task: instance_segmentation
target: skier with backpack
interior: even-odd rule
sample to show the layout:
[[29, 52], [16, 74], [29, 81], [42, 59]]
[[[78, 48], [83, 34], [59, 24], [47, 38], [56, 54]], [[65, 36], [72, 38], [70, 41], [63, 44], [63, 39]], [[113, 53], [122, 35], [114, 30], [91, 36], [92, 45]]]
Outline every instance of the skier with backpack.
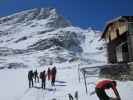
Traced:
[[51, 80], [51, 69], [49, 67], [47, 71], [48, 79], [49, 80]]
[[32, 70], [31, 69], [28, 73], [29, 86], [29, 88], [33, 87], [34, 83], [33, 85], [33, 79], [34, 75]]
[[51, 85], [54, 86], [55, 84], [56, 74], [57, 72], [56, 67], [53, 67], [52, 70], [51, 74], [52, 72], [52, 78]]
[[35, 70], [34, 73], [35, 83], [38, 81], [39, 84], [39, 78], [37, 70]]
[[45, 89], [46, 85], [46, 76], [45, 69], [44, 71], [40, 73], [41, 85], [42, 89]]

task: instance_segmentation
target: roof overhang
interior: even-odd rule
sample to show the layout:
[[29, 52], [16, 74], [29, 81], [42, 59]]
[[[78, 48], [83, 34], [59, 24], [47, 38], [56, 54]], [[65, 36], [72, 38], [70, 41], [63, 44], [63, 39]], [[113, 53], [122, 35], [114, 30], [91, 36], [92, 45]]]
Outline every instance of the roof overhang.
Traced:
[[118, 17], [107, 22], [104, 28], [104, 30], [102, 34], [101, 38], [104, 38], [107, 31], [110, 25], [118, 21], [126, 21], [128, 19], [125, 17], [129, 17], [127, 16], [122, 16]]

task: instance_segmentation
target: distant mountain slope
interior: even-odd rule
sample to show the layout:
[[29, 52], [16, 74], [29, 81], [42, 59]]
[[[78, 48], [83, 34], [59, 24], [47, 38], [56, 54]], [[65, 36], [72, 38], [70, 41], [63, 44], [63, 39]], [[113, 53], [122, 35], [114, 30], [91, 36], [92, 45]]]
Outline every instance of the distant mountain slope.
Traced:
[[31, 61], [34, 65], [32, 66], [41, 66], [45, 64], [48, 64], [52, 62], [56, 63], [68, 61], [71, 61], [82, 58], [83, 59], [89, 59], [90, 61], [89, 55], [100, 52], [104, 53], [104, 41], [100, 41], [100, 33], [101, 32], [90, 29], [80, 29], [82, 28], [72, 26], [69, 21], [66, 21], [62, 16], [57, 13], [56, 9], [52, 8], [35, 8], [37, 9], [33, 9], [20, 12], [15, 14], [0, 18], [0, 57], [1, 67], [10, 67], [10, 65], [15, 64], [20, 64], [24, 66], [30, 66]]

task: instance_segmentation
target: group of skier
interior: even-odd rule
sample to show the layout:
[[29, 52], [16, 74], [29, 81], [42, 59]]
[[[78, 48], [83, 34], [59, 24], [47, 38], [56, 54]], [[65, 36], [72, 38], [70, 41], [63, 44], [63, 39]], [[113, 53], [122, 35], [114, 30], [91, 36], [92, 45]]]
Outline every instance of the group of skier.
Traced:
[[[98, 98], [100, 99], [98, 100], [121, 100], [120, 96], [116, 88], [117, 84], [116, 81], [112, 80], [103, 80], [99, 82], [96, 84], [96, 86], [94, 94], [95, 92]], [[31, 69], [28, 73], [29, 87], [30, 88], [34, 86], [34, 82], [36, 83], [37, 81], [39, 84], [39, 77], [41, 80], [41, 88], [45, 89], [46, 85], [46, 79], [47, 77], [48, 81], [51, 81], [51, 85], [54, 86], [55, 84], [57, 70], [56, 67], [51, 68], [53, 69], [48, 68], [46, 72], [45, 70], [41, 72], [40, 72], [39, 76], [37, 70], [34, 71], [34, 73]], [[105, 91], [106, 89], [110, 89], [111, 87], [112, 89], [113, 90], [115, 95], [116, 95], [116, 98], [109, 97], [106, 93]], [[34, 78], [34, 81], [33, 80]]]
[[41, 79], [41, 88], [45, 89], [46, 85], [46, 78], [48, 78], [48, 81], [51, 81], [51, 85], [54, 86], [55, 84], [57, 70], [56, 67], [51, 68], [53, 69], [48, 68], [47, 73], [45, 70], [39, 73], [41, 74], [38, 74], [37, 70], [34, 71], [34, 73], [31, 69], [28, 73], [29, 87], [30, 88], [34, 86], [34, 81], [35, 83], [38, 82], [39, 84], [39, 79]]

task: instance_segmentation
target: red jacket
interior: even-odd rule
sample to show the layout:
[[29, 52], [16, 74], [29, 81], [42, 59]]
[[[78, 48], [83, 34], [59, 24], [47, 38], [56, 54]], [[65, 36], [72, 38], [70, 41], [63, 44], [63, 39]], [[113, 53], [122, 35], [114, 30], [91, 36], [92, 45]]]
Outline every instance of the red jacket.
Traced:
[[116, 91], [116, 87], [112, 82], [112, 80], [103, 80], [99, 82], [96, 86], [96, 88], [103, 89], [108, 89], [108, 84], [112, 84], [110, 88], [111, 88], [115, 91]]

